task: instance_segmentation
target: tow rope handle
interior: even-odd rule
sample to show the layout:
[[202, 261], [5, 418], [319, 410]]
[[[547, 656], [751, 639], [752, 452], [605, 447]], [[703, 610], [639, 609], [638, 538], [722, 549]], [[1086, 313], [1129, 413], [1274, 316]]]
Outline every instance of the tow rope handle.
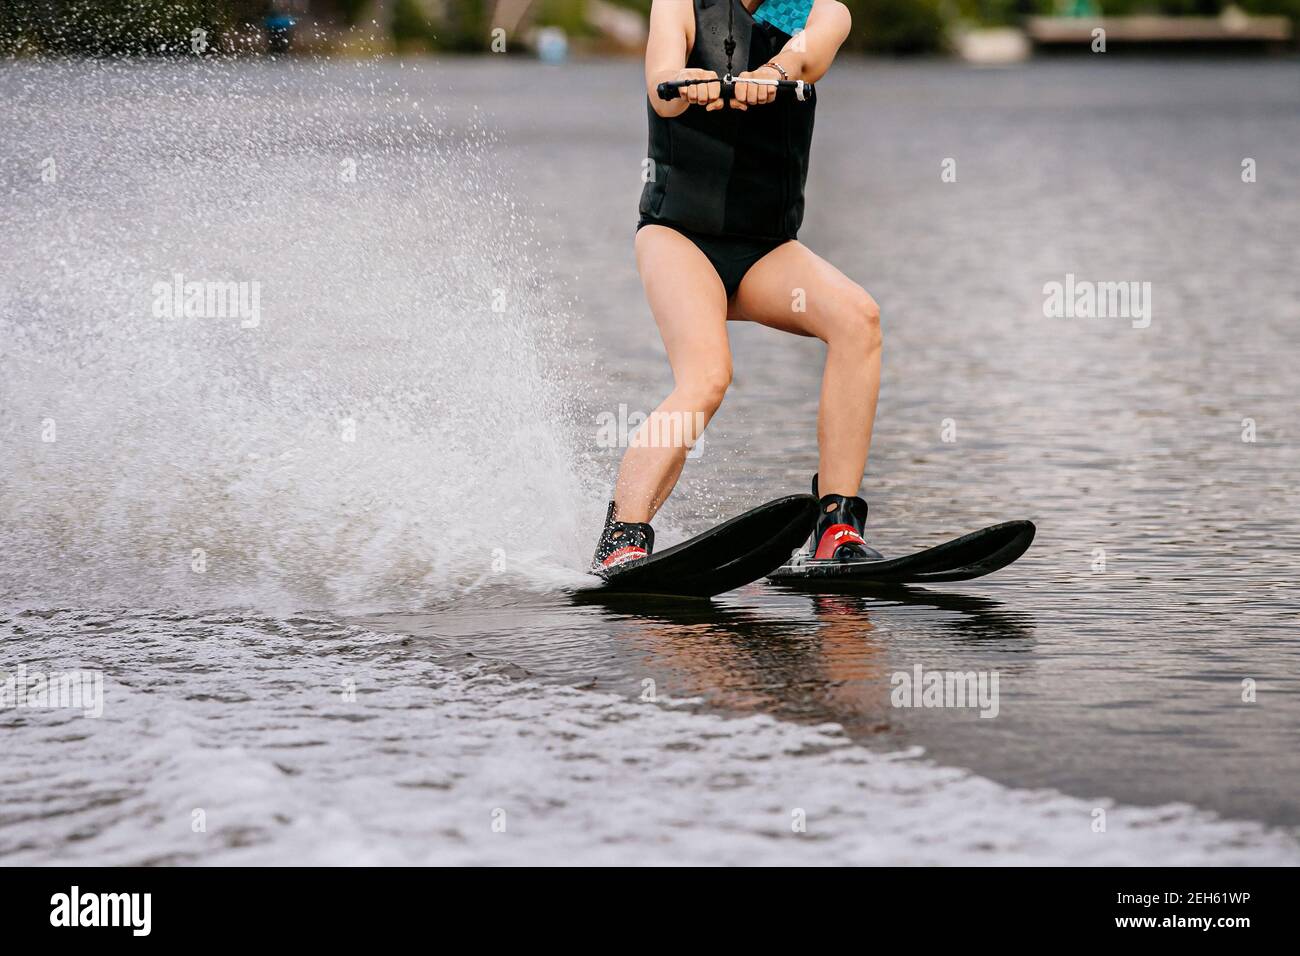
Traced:
[[746, 83], [777, 88], [777, 98], [792, 97], [798, 101], [808, 101], [812, 99], [815, 91], [813, 84], [800, 80], [737, 79], [729, 75], [721, 78], [697, 79], [664, 82], [657, 85], [657, 93], [661, 100], [670, 101], [679, 97], [681, 89], [687, 86], [714, 83], [721, 83], [721, 99], [726, 102], [734, 98], [735, 87], [742, 83]]

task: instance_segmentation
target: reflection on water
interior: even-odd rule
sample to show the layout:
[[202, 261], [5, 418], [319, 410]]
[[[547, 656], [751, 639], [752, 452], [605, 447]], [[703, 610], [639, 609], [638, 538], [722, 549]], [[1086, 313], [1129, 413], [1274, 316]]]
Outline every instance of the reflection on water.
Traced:
[[734, 712], [757, 711], [810, 721], [841, 723], [852, 735], [888, 731], [890, 719], [888, 649], [876, 632], [871, 613], [887, 607], [928, 608], [954, 612], [933, 622], [957, 641], [1028, 642], [1033, 631], [1026, 615], [1006, 611], [998, 602], [972, 595], [938, 593], [916, 588], [896, 588], [875, 599], [852, 593], [810, 595], [806, 612], [768, 615], [757, 609], [727, 607], [708, 602], [641, 601], [584, 595], [574, 603], [599, 604], [610, 614], [606, 622], [619, 628], [636, 650], [644, 652], [645, 679], [669, 695], [705, 699], [711, 706]]
[[[757, 584], [741, 591], [739, 599], [679, 600], [577, 591], [569, 595], [569, 608], [530, 601], [514, 607], [514, 595], [503, 595], [505, 606], [421, 616], [383, 616], [364, 619], [368, 626], [422, 634], [447, 651], [472, 646], [478, 654], [509, 659], [544, 679], [617, 692], [647, 700], [664, 698], [681, 705], [733, 714], [760, 713], [813, 724], [834, 723], [863, 743], [891, 748], [916, 743], [917, 720], [890, 705], [891, 674], [913, 665], [900, 654], [900, 643], [910, 637], [927, 642], [932, 651], [924, 657], [926, 668], [971, 671], [995, 667], [1004, 680], [1024, 676], [1033, 668], [1033, 615], [986, 596], [898, 586], [873, 593], [807, 593]], [[980, 732], [966, 720], [950, 728], [959, 737]]]
[[[1295, 646], [1283, 636], [1239, 642], [1234, 634], [1179, 636], [1178, 622], [1162, 637], [1154, 630], [1143, 633], [1101, 606], [1091, 619], [1065, 601], [1042, 603], [1014, 577], [1005, 584], [957, 589], [902, 588], [873, 593], [810, 594], [758, 584], [713, 601], [575, 596], [565, 605], [504, 590], [478, 607], [365, 619], [368, 626], [420, 635], [444, 653], [463, 650], [521, 665], [536, 678], [694, 709], [740, 715], [758, 713], [813, 725], [839, 724], [852, 739], [878, 750], [919, 746], [939, 761], [969, 767], [1013, 786], [1052, 787], [1085, 797], [1104, 794], [1127, 802], [1156, 803], [1184, 800], [1228, 814], [1291, 824], [1300, 819], [1288, 767], [1294, 760], [1288, 747], [1297, 683], [1276, 663], [1267, 682], [1269, 713], [1241, 703], [1240, 675], [1295, 656]], [[998, 675], [997, 719], [982, 719], [977, 708], [899, 708], [891, 700], [893, 680], [919, 666], [928, 671]]]

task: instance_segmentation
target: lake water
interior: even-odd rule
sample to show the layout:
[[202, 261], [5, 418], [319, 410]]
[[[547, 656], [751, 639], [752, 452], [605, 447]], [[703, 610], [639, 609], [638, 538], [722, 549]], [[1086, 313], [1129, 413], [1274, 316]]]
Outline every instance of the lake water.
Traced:
[[[1032, 518], [1039, 538], [1018, 564], [980, 582], [881, 595], [806, 595], [755, 584], [708, 603], [575, 604], [620, 454], [600, 441], [601, 417], [651, 409], [672, 383], [631, 257], [646, 122], [638, 62], [594, 61], [553, 68], [522, 60], [0, 64], [0, 579], [0, 672], [101, 672], [103, 717], [28, 707], [0, 709], [0, 858], [7, 862], [345, 862], [1300, 863], [1300, 683], [1295, 355], [1300, 344], [1300, 95], [1293, 62], [1110, 61], [1097, 58], [985, 71], [948, 63], [841, 63], [821, 87], [803, 241], [866, 286], [882, 305], [886, 340], [883, 390], [867, 482], [873, 544], [896, 555], [999, 520]], [[766, 499], [805, 490], [814, 465], [820, 343], [734, 327], [735, 386], [657, 524], [661, 548]], [[998, 710], [893, 707], [893, 676], [922, 669], [999, 675]], [[1073, 281], [1150, 283], [1150, 317], [1045, 318], [1044, 285]], [[160, 317], [157, 302], [177, 277], [256, 284], [256, 313], [201, 319]]]

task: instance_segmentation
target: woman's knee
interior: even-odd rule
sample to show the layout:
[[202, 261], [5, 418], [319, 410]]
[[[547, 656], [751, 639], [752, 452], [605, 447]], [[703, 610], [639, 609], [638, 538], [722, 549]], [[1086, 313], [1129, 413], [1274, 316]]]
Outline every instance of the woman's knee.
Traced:
[[678, 384], [678, 390], [693, 409], [712, 415], [721, 404], [732, 379], [732, 365], [727, 362], [693, 373]]
[[843, 295], [836, 303], [830, 326], [829, 342], [837, 340], [854, 348], [870, 352], [881, 348], [882, 338], [879, 306], [872, 296], [863, 289], [855, 286], [852, 290]]

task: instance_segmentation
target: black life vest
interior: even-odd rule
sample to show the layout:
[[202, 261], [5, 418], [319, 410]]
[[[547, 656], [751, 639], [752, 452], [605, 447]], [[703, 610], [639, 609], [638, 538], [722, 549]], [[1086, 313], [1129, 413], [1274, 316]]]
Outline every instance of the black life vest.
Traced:
[[[802, 222], [815, 102], [782, 98], [776, 102], [742, 111], [727, 107], [710, 113], [696, 105], [670, 120], [659, 116], [649, 104], [649, 156], [653, 162], [653, 178], [643, 189], [639, 209], [642, 221], [665, 223], [706, 234], [781, 239], [794, 238]], [[711, 70], [723, 77], [727, 69], [728, 3], [734, 4], [735, 73], [757, 69], [777, 55], [791, 37], [771, 24], [756, 21], [739, 0], [693, 0], [696, 26], [694, 43], [685, 66]]]

